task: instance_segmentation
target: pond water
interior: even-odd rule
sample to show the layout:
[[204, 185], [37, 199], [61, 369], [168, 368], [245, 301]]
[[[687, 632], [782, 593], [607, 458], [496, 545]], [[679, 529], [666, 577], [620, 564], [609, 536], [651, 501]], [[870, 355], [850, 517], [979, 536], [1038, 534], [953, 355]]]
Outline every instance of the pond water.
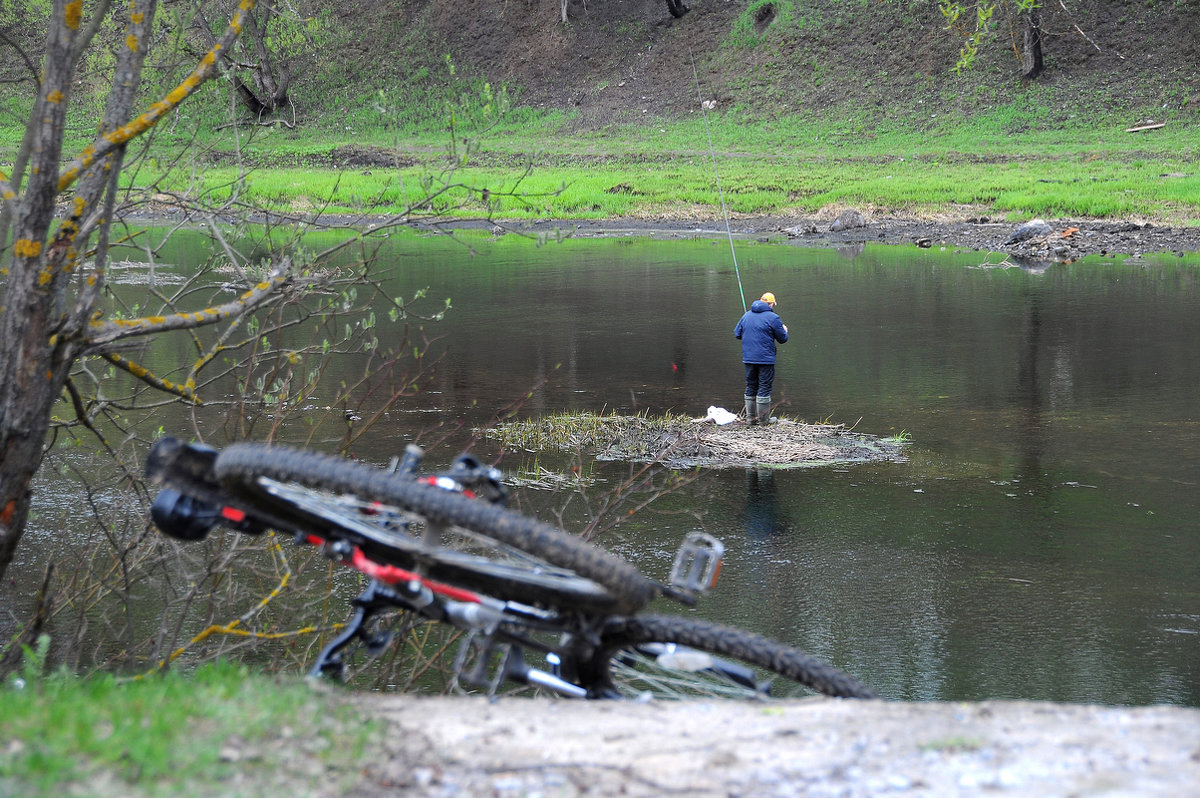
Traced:
[[[729, 547], [721, 585], [694, 610], [666, 607], [753, 629], [826, 658], [893, 698], [951, 700], [1007, 698], [1200, 705], [1200, 267], [1174, 258], [1094, 259], [1035, 270], [980, 267], [980, 253], [869, 246], [841, 251], [739, 241], [738, 260], [747, 300], [772, 290], [792, 338], [780, 349], [774, 413], [851, 425], [860, 433], [909, 437], [906, 462], [783, 470], [710, 470], [597, 539], [657, 577], [664, 577], [677, 542], [694, 528], [716, 535]], [[743, 307], [727, 240], [711, 238], [570, 240], [542, 247], [508, 236], [471, 241], [478, 254], [445, 239], [408, 237], [381, 253], [397, 265], [389, 288], [407, 296], [420, 287], [453, 303], [443, 322], [426, 326], [441, 357], [429, 390], [399, 405], [356, 454], [381, 462], [434, 424], [463, 425], [429, 459], [443, 464], [466, 442], [469, 430], [528, 393], [522, 417], [567, 410], [702, 414], [710, 404], [738, 411], [743, 393], [740, 348], [731, 333]], [[567, 494], [522, 489], [519, 504], [548, 517], [566, 503]], [[591, 463], [597, 496], [632, 473], [627, 463]], [[575, 499], [561, 512], [569, 529], [583, 525], [590, 505]], [[542, 451], [536, 463], [551, 470], [568, 469], [572, 455]], [[528, 467], [531, 453], [509, 453], [502, 468]]]

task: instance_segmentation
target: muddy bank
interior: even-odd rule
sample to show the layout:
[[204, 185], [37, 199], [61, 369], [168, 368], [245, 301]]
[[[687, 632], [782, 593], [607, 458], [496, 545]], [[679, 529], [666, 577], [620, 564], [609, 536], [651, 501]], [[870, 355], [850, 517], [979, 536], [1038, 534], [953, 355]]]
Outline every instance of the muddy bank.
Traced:
[[364, 695], [356, 699], [364, 710], [387, 721], [385, 756], [368, 764], [352, 795], [364, 798], [386, 795], [425, 796], [658, 796], [675, 794], [693, 796], [948, 796], [1193, 795], [1200, 780], [1200, 710], [1174, 707], [1123, 708], [1031, 702], [927, 703], [840, 700], [821, 697], [783, 704], [728, 702], [580, 702], [510, 699], [490, 704], [483, 699]]
[[[912, 245], [924, 248], [952, 248], [979, 251], [995, 266], [1009, 259], [1014, 266], [1034, 266], [1057, 262], [1069, 262], [1087, 256], [1138, 258], [1155, 253], [1181, 257], [1200, 252], [1200, 227], [1170, 227], [1139, 220], [1047, 219], [1048, 232], [1009, 243], [1018, 224], [984, 216], [977, 217], [926, 219], [885, 216], [865, 216], [865, 226], [835, 231], [830, 229], [836, 219], [828, 213], [807, 218], [788, 216], [738, 218], [730, 220], [730, 229], [735, 237], [815, 247], [854, 248], [870, 243]], [[543, 232], [556, 229], [576, 236], [651, 235], [667, 237], [726, 236], [725, 221], [719, 218], [690, 220], [636, 220], [517, 222], [499, 227], [522, 232]]]
[[[1018, 224], [984, 216], [923, 218], [867, 214], [863, 226], [834, 230], [834, 209], [811, 216], [760, 216], [731, 218], [727, 234], [724, 218], [623, 218], [592, 220], [409, 219], [362, 214], [357, 215], [269, 213], [253, 214], [251, 222], [273, 225], [305, 225], [329, 229], [399, 226], [431, 231], [488, 230], [497, 236], [509, 234], [582, 237], [643, 236], [666, 238], [725, 237], [729, 232], [737, 239], [844, 250], [857, 250], [868, 244], [912, 245], [923, 248], [953, 248], [981, 252], [981, 264], [1040, 267], [1055, 262], [1071, 262], [1087, 256], [1139, 258], [1154, 254], [1183, 257], [1200, 253], [1200, 227], [1165, 226], [1146, 220], [1094, 219], [1046, 219], [1047, 233], [1011, 242]], [[169, 206], [151, 204], [126, 221], [177, 223], [187, 219]]]

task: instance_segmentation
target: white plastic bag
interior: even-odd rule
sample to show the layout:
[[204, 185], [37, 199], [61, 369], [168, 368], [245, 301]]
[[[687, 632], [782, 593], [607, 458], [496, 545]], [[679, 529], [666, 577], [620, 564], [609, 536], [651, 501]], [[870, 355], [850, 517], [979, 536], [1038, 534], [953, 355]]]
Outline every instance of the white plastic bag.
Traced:
[[714, 406], [710, 406], [707, 411], [706, 420], [714, 421], [718, 425], [726, 425], [732, 423], [737, 419], [737, 415], [721, 407]]

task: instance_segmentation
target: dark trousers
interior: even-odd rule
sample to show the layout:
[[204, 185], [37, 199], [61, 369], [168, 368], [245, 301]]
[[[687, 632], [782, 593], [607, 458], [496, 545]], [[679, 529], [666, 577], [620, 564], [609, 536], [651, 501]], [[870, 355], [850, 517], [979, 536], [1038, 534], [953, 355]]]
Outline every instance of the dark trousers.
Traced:
[[745, 397], [770, 397], [775, 373], [775, 364], [758, 364], [744, 363], [746, 376], [746, 384]]

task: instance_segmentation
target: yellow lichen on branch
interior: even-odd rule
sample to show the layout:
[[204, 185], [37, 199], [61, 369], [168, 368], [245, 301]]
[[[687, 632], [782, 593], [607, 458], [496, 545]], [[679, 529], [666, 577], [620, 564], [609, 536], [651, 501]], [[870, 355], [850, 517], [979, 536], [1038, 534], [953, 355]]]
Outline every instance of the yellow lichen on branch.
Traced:
[[19, 239], [13, 243], [13, 251], [15, 256], [30, 258], [38, 256], [42, 250], [42, 243], [40, 242], [27, 239]]
[[183, 385], [158, 377], [145, 367], [135, 362], [126, 359], [115, 353], [102, 353], [102, 357], [116, 367], [125, 371], [140, 380], [162, 391], [173, 394], [201, 406], [203, 402], [194, 394], [194, 381], [190, 379]]
[[82, 16], [82, 0], [73, 0], [66, 5], [64, 12], [64, 21], [68, 28], [75, 31], [79, 26]]
[[108, 343], [122, 338], [181, 329], [192, 329], [199, 326], [211, 324], [236, 315], [245, 313], [264, 301], [291, 277], [291, 260], [285, 258], [267, 279], [231, 302], [197, 311], [177, 313], [169, 316], [151, 316], [134, 319], [120, 319], [108, 321], [93, 319], [90, 323], [89, 342], [94, 345]]

